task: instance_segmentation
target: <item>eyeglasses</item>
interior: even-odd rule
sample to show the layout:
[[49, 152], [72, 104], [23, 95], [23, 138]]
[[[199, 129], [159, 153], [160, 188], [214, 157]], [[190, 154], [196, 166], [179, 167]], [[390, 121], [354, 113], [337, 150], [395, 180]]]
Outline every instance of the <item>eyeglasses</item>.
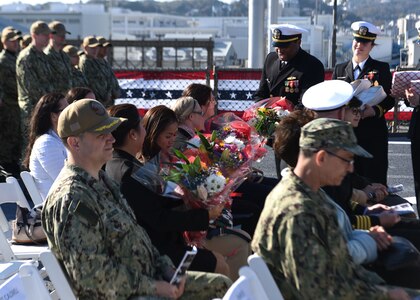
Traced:
[[326, 152], [332, 156], [333, 156], [340, 159], [341, 160], [349, 164], [350, 165], [354, 165], [354, 160], [350, 160], [342, 157], [328, 150], [325, 150], [325, 152]]
[[351, 109], [353, 115], [357, 115], [362, 113], [360, 112], [363, 111], [359, 108], [354, 107], [352, 108], [349, 107], [349, 109]]

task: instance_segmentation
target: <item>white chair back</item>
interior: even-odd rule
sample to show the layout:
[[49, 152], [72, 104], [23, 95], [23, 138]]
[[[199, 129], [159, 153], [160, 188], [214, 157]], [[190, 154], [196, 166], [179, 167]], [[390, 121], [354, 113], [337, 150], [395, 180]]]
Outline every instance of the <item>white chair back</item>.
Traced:
[[22, 180], [33, 202], [35, 206], [39, 205], [43, 203], [43, 200], [41, 195], [30, 172], [26, 171], [22, 171], [20, 174]]
[[50, 295], [36, 265], [30, 262], [29, 262], [22, 265], [19, 270], [19, 277], [22, 279], [25, 290], [28, 292], [28, 299], [34, 299], [44, 300], [51, 299]]
[[0, 299], [27, 300], [47, 300], [51, 298], [47, 289], [44, 283], [34, 262], [28, 262], [21, 265], [17, 274], [16, 274], [9, 279], [0, 286]]
[[[40, 252], [47, 249], [47, 246], [21, 245], [12, 245], [8, 238], [11, 236], [11, 228], [0, 206], [0, 253], [3, 257], [3, 261], [7, 262], [18, 259], [32, 259], [37, 260]], [[7, 203], [15, 203], [21, 207], [30, 209], [29, 204], [24, 195], [17, 181], [14, 177], [8, 177], [4, 183], [0, 183], [0, 204]]]
[[30, 209], [30, 206], [27, 200], [24, 195], [22, 190], [19, 185], [18, 181], [13, 177], [7, 177], [5, 182], [0, 183], [0, 204], [9, 203], [15, 203], [22, 207]]
[[255, 273], [258, 277], [266, 292], [269, 300], [282, 300], [284, 299], [271, 273], [263, 259], [257, 254], [254, 254], [248, 257], [248, 263], [250, 267]]
[[257, 276], [252, 269], [247, 266], [243, 266], [239, 271], [240, 276], [233, 284], [229, 289], [223, 298], [223, 300], [269, 300], [269, 299], [262, 285]]
[[50, 250], [46, 250], [40, 253], [40, 260], [44, 266], [47, 273], [51, 281], [55, 288], [55, 292], [59, 295], [57, 299], [66, 300], [76, 300], [70, 284], [67, 278], [58, 261], [54, 255]]

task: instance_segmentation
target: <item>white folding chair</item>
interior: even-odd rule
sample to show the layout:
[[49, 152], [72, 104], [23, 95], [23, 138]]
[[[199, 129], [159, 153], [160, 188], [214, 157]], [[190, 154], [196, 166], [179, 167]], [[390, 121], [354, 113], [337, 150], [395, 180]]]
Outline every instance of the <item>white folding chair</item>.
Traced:
[[266, 292], [269, 300], [282, 300], [284, 299], [271, 273], [263, 259], [257, 254], [254, 254], [248, 257], [248, 263], [250, 267], [255, 273], [258, 277]]
[[41, 277], [37, 268], [37, 264], [34, 262], [27, 262], [21, 266], [17, 274], [16, 274], [0, 286], [0, 299], [32, 300], [47, 300], [51, 298], [42, 278]]
[[[14, 260], [29, 259], [37, 260], [41, 251], [48, 249], [48, 246], [30, 245], [15, 245], [10, 242], [8, 238], [11, 236], [11, 229], [7, 220], [0, 206], [0, 251], [4, 261], [7, 262]], [[8, 177], [5, 183], [0, 183], [0, 204], [7, 203], [15, 203], [21, 207], [31, 209], [17, 181], [14, 177]]]
[[247, 266], [243, 266], [239, 271], [240, 276], [233, 284], [228, 290], [222, 300], [269, 300], [267, 294], [257, 276], [253, 270]]
[[70, 300], [76, 300], [70, 284], [68, 280], [58, 261], [54, 255], [50, 250], [46, 250], [40, 253], [40, 260], [44, 266], [45, 270], [55, 289], [55, 291], [51, 294], [53, 299]]
[[41, 195], [30, 172], [26, 171], [22, 171], [20, 174], [22, 180], [33, 202], [35, 206], [39, 205], [43, 203], [43, 200]]

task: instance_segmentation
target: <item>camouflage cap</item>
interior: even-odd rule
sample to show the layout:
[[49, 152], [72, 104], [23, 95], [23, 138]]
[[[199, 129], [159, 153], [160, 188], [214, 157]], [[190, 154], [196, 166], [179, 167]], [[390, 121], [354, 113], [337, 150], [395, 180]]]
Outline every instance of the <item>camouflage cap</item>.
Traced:
[[69, 56], [71, 57], [75, 57], [79, 55], [79, 51], [80, 51], [79, 49], [72, 45], [67, 45], [62, 49], [64, 53], [65, 53]]
[[98, 101], [91, 99], [82, 99], [72, 103], [63, 110], [59, 116], [57, 128], [58, 134], [61, 138], [72, 136], [78, 136], [85, 132], [90, 132], [100, 134], [106, 134], [111, 132], [117, 128], [122, 123], [120, 122], [127, 120], [123, 118], [110, 117], [104, 106]]
[[26, 35], [25, 34], [20, 42], [20, 46], [23, 48], [27, 46], [32, 42], [32, 38], [31, 35], [27, 34]]
[[99, 36], [98, 35], [97, 39], [99, 43], [100, 43], [102, 47], [106, 47], [108, 46], [112, 47], [112, 45], [105, 37]]
[[87, 46], [92, 47], [96, 47], [101, 45], [98, 41], [94, 36], [88, 36], [84, 38], [83, 42], [83, 46], [85, 47]]
[[1, 40], [2, 42], [9, 41], [15, 41], [21, 39], [22, 37], [19, 31], [18, 31], [14, 29], [6, 28], [2, 30]]
[[42, 21], [35, 21], [31, 26], [30, 31], [31, 33], [39, 35], [40, 34], [50, 34], [51, 32], [50, 28], [48, 27], [47, 23], [46, 23]]
[[326, 118], [320, 118], [312, 121], [302, 127], [299, 143], [300, 148], [314, 151], [331, 148], [342, 149], [362, 157], [371, 158], [373, 156], [357, 144], [357, 139], [352, 128], [350, 123], [336, 119]]
[[54, 21], [50, 23], [48, 25], [50, 29], [52, 34], [55, 34], [59, 36], [64, 36], [67, 34], [72, 34], [66, 30], [65, 25], [58, 21]]

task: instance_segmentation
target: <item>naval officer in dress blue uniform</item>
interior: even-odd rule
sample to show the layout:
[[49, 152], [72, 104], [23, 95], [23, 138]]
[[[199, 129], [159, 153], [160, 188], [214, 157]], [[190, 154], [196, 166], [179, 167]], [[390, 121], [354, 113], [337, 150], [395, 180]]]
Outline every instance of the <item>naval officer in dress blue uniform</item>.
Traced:
[[[308, 32], [304, 28], [288, 24], [271, 25], [272, 39], [272, 46], [275, 47], [275, 52], [271, 52], [267, 55], [262, 72], [259, 88], [254, 96], [255, 100], [257, 101], [271, 97], [284, 97], [292, 103], [297, 108], [302, 107], [301, 102], [302, 96], [307, 89], [316, 84], [324, 81], [324, 66], [319, 60], [305, 51], [300, 47], [301, 43], [302, 33]], [[278, 178], [281, 178], [280, 171], [280, 161], [276, 156], [276, 168]]]
[[351, 82], [357, 79], [369, 79], [373, 85], [381, 85], [387, 95], [385, 99], [377, 105], [373, 106], [366, 105], [365, 109], [362, 112], [362, 118], [358, 127], [354, 129], [359, 143], [361, 146], [374, 156], [373, 159], [366, 159], [357, 157], [355, 161], [355, 169], [357, 173], [367, 178], [372, 182], [377, 182], [386, 185], [387, 180], [388, 158], [388, 132], [384, 114], [395, 105], [395, 99], [390, 95], [392, 80], [389, 64], [384, 62], [372, 59], [369, 54], [375, 45], [375, 40], [380, 31], [377, 27], [370, 23], [362, 21], [352, 23], [351, 27], [354, 39], [352, 44], [353, 56], [350, 61], [336, 65], [332, 77], [334, 79], [340, 79]]
[[304, 92], [310, 87], [320, 82], [324, 81], [324, 66], [319, 60], [302, 49], [301, 44], [302, 33], [308, 32], [304, 29], [290, 24], [271, 25], [272, 39], [272, 46], [275, 47], [275, 51], [268, 54], [265, 60], [259, 87], [255, 95], [255, 100], [260, 100], [271, 97], [284, 96], [295, 105], [300, 104], [301, 98]]

